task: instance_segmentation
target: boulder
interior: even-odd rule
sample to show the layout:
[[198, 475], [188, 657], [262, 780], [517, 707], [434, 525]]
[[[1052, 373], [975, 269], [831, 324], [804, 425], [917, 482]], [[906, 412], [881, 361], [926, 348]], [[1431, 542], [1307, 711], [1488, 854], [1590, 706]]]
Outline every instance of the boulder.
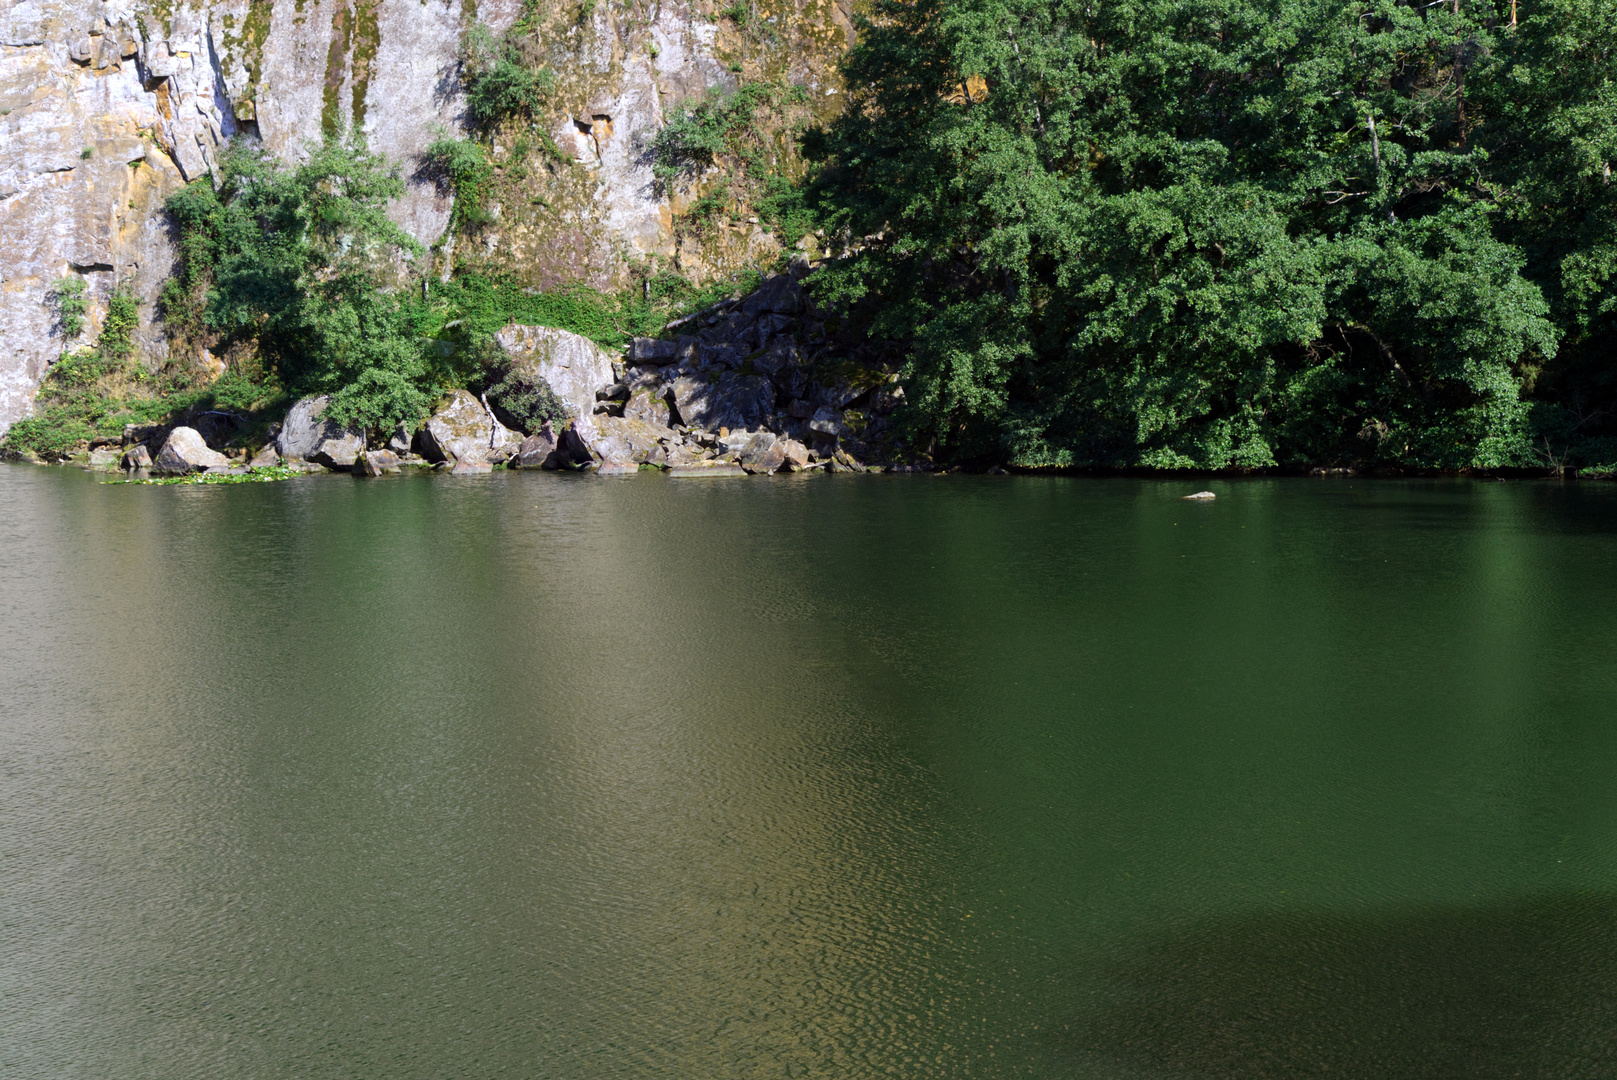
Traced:
[[597, 473], [601, 476], [624, 476], [636, 474], [639, 470], [639, 466], [635, 464], [630, 464], [606, 462], [599, 466]]
[[361, 476], [373, 477], [388, 473], [396, 473], [400, 471], [400, 460], [398, 455], [390, 450], [380, 449], [361, 453], [356, 457], [352, 471], [356, 477]]
[[118, 469], [122, 455], [121, 450], [108, 447], [101, 447], [90, 450], [88, 463], [89, 469], [104, 471], [114, 471]]
[[496, 340], [509, 358], [512, 374], [529, 381], [542, 380], [566, 409], [583, 436], [588, 437], [594, 434], [592, 414], [597, 389], [617, 382], [612, 355], [585, 337], [555, 328], [516, 325], [507, 327], [498, 334]]
[[459, 476], [484, 474], [492, 472], [492, 466], [485, 461], [457, 460], [449, 471], [453, 475]]
[[249, 468], [266, 468], [273, 467], [280, 463], [281, 459], [273, 444], [265, 444], [249, 461]]
[[364, 430], [343, 427], [335, 422], [321, 418], [330, 399], [327, 395], [302, 398], [293, 405], [283, 423], [278, 442], [278, 451], [283, 458], [310, 461], [334, 469], [349, 469], [355, 458], [365, 447]]
[[790, 471], [800, 471], [806, 468], [811, 460], [811, 455], [807, 447], [799, 441], [788, 439], [782, 439], [779, 444], [783, 457], [783, 467]]
[[772, 276], [742, 302], [741, 313], [750, 319], [768, 313], [792, 315], [799, 311], [801, 304], [801, 287], [790, 274]]
[[519, 446], [514, 459], [514, 467], [529, 469], [537, 468], [554, 469], [560, 467], [556, 457], [558, 440], [548, 420], [538, 432], [525, 438]]
[[675, 341], [638, 337], [632, 340], [629, 351], [629, 362], [636, 364], [651, 364], [658, 365], [671, 363], [676, 360], [679, 349], [679, 343]]
[[789, 370], [798, 366], [801, 362], [800, 350], [796, 343], [789, 339], [782, 338], [776, 340], [763, 352], [752, 358], [754, 369], [761, 374], [767, 376], [779, 386], [784, 382], [783, 377]]
[[672, 441], [677, 437], [671, 429], [624, 417], [603, 416], [596, 418], [596, 437], [588, 442], [593, 456], [604, 464], [630, 464], [648, 462], [665, 441]]
[[810, 430], [818, 434], [833, 437], [847, 434], [849, 430], [844, 421], [844, 417], [842, 413], [833, 408], [822, 406], [816, 410], [808, 425]]
[[412, 432], [404, 425], [400, 424], [387, 441], [386, 448], [400, 455], [409, 454], [413, 442]]
[[783, 441], [770, 432], [760, 432], [753, 436], [739, 452], [738, 461], [748, 473], [771, 475], [782, 468], [786, 461], [786, 450]]
[[662, 428], [670, 427], [672, 417], [668, 404], [650, 389], [637, 389], [623, 406], [623, 418]]
[[165, 473], [180, 474], [205, 471], [212, 468], [226, 468], [230, 463], [225, 456], [208, 448], [200, 433], [193, 428], [183, 426], [174, 428], [160, 450], [153, 464], [154, 470]]
[[675, 381], [670, 391], [677, 421], [687, 426], [711, 430], [721, 428], [755, 430], [761, 428], [773, 413], [774, 389], [767, 377], [726, 372], [715, 382], [701, 377], [684, 377]]
[[122, 466], [127, 469], [151, 469], [153, 462], [149, 451], [145, 443], [137, 443], [125, 450], [122, 459]]
[[447, 404], [429, 419], [420, 434], [422, 453], [429, 460], [453, 463], [502, 460], [516, 450], [521, 439], [498, 422], [485, 404], [464, 390], [455, 390]]

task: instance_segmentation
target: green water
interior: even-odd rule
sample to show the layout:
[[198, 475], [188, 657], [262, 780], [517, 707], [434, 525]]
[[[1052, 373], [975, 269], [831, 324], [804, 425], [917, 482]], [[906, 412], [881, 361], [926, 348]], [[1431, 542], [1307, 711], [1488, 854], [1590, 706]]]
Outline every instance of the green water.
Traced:
[[1526, 483], [1260, 480], [1212, 483], [1214, 504], [1178, 501], [1201, 483], [1002, 477], [832, 477], [678, 481], [519, 474], [174, 488], [111, 487], [76, 471], [0, 467], [0, 1077], [184, 1078], [725, 1077], [1378, 1078], [1613, 1077], [1617, 1060], [1617, 486]]

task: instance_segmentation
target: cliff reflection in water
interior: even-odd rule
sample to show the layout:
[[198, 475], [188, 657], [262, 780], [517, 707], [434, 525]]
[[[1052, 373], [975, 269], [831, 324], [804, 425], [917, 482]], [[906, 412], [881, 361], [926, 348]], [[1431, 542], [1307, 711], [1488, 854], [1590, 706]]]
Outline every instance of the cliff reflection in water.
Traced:
[[1617, 1022], [1606, 988], [1617, 974], [1613, 682], [1616, 491], [1587, 486], [1257, 481], [1223, 485], [1213, 506], [1184, 505], [1172, 483], [1020, 478], [826, 477], [687, 482], [520, 474], [167, 489], [105, 488], [71, 471], [0, 469], [0, 762], [1, 1043], [18, 1075], [227, 1076], [915, 1076], [1181, 1077], [1606, 1075]]

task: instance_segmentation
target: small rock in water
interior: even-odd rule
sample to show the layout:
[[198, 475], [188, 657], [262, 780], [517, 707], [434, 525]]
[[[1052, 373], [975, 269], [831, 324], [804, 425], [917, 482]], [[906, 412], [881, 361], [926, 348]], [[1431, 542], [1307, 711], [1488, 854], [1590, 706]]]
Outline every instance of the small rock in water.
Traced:
[[151, 456], [146, 444], [138, 443], [125, 451], [122, 462], [123, 466], [127, 469], [149, 469], [152, 464]]
[[273, 467], [280, 463], [281, 458], [273, 444], [265, 444], [252, 458], [249, 463], [249, 468], [266, 468]]
[[1202, 501], [1215, 499], [1216, 495], [1212, 492], [1208, 491], [1201, 491], [1196, 493], [1182, 497], [1185, 500], [1198, 500]]
[[460, 460], [456, 462], [450, 470], [451, 475], [461, 476], [466, 475], [486, 474], [492, 472], [492, 466], [486, 462]]

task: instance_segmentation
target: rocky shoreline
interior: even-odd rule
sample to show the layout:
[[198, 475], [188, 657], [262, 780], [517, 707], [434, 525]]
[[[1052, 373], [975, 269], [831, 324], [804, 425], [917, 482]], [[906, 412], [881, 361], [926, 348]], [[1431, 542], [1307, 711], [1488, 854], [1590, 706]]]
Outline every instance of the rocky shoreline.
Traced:
[[332, 471], [372, 477], [409, 468], [441, 469], [457, 476], [506, 469], [594, 470], [603, 475], [624, 475], [650, 466], [677, 476], [803, 472], [930, 471], [930, 463], [896, 462], [888, 415], [904, 401], [895, 375], [844, 360], [797, 282], [806, 265], [767, 279], [756, 291], [669, 324], [666, 338], [635, 338], [621, 357], [579, 335], [550, 327], [509, 325], [495, 338], [503, 356], [503, 385], [544, 393], [559, 409], [539, 422], [515, 415], [487, 394], [454, 389], [419, 428], [371, 434], [324, 418], [325, 395], [298, 399], [260, 445], [243, 445], [238, 418], [213, 412], [174, 426], [126, 427], [118, 444], [92, 446], [77, 463], [95, 469], [132, 471], [136, 476], [203, 474], [241, 476], [253, 470]]

